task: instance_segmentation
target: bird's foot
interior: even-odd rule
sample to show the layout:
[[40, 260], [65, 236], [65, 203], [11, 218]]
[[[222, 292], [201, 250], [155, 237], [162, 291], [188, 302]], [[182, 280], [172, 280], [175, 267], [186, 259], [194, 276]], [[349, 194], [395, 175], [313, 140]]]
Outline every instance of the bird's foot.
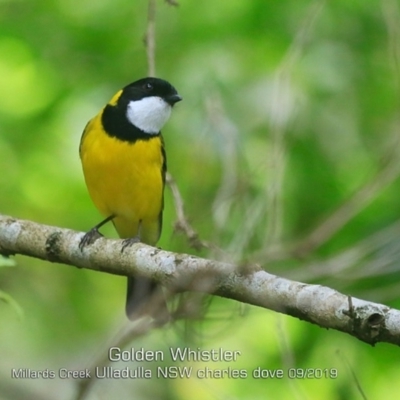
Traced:
[[126, 248], [131, 246], [132, 245], [140, 242], [140, 240], [136, 235], [135, 237], [124, 239], [122, 244], [121, 253], [123, 253], [125, 249]]
[[85, 247], [92, 244], [98, 239], [103, 236], [98, 230], [97, 228], [94, 228], [92, 229], [84, 235], [80, 242], [79, 247], [82, 252], [84, 248]]

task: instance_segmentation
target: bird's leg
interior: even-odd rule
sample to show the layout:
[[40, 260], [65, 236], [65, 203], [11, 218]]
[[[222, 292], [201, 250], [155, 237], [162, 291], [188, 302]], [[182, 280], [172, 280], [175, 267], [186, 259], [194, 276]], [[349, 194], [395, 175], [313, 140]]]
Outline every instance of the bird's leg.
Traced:
[[97, 239], [103, 236], [99, 231], [100, 226], [101, 227], [111, 220], [116, 216], [112, 215], [111, 215], [105, 219], [98, 224], [94, 226], [91, 230], [84, 235], [80, 242], [79, 247], [82, 252], [85, 246], [93, 244]]

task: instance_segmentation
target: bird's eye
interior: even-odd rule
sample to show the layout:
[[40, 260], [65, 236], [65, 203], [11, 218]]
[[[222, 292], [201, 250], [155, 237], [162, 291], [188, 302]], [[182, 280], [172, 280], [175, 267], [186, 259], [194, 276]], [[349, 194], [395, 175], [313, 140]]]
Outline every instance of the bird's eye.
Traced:
[[147, 91], [151, 91], [153, 89], [153, 85], [150, 83], [145, 83], [143, 86], [143, 88]]

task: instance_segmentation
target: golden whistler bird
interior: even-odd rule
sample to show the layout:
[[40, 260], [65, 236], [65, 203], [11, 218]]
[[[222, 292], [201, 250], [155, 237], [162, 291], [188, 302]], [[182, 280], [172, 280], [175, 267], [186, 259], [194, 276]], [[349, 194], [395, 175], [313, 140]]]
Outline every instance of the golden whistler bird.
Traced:
[[[138, 241], [154, 246], [159, 239], [162, 227], [163, 197], [166, 169], [166, 157], [163, 140], [160, 130], [169, 118], [174, 104], [182, 100], [174, 87], [165, 80], [150, 77], [141, 79], [126, 86], [115, 94], [106, 106], [87, 124], [82, 136], [79, 150], [86, 184], [93, 202], [105, 219], [89, 231], [83, 238], [80, 244], [81, 249], [95, 241], [100, 235], [98, 229], [111, 220], [119, 236], [125, 239], [123, 248]], [[155, 283], [148, 279], [140, 277], [134, 278], [128, 277], [126, 312], [129, 318], [142, 307], [156, 287]]]

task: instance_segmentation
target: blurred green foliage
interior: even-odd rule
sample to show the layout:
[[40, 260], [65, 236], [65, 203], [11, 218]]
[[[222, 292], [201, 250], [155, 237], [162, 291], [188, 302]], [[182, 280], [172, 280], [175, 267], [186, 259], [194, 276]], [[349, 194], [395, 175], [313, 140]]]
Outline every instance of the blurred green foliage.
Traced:
[[[163, 131], [167, 148], [169, 170], [176, 179], [185, 202], [187, 215], [200, 237], [222, 248], [228, 260], [258, 262], [270, 271], [294, 279], [323, 284], [359, 297], [400, 307], [399, 176], [400, 10], [396, 0], [310, 1], [239, 0], [203, 2], [182, 0], [178, 8], [161, 1], [157, 2], [157, 75], [170, 81], [183, 97]], [[1, 0], [0, 7], [0, 213], [87, 232], [100, 218], [86, 192], [78, 155], [79, 137], [87, 121], [124, 85], [146, 75], [147, 63], [143, 39], [147, 21], [147, 2], [119, 0]], [[362, 398], [354, 374], [368, 399], [387, 399], [399, 390], [398, 349], [385, 344], [372, 348], [340, 333], [327, 331], [294, 319], [251, 307], [240, 307], [232, 301], [214, 299], [202, 322], [177, 323], [133, 342], [132, 347], [168, 351], [169, 347], [188, 346], [242, 351], [238, 363], [185, 363], [196, 368], [276, 369], [301, 368], [338, 369], [337, 379], [242, 379], [108, 380], [97, 382], [88, 398], [188, 399], [313, 399], [342, 400]], [[75, 380], [11, 379], [11, 368], [52, 369], [85, 369], [124, 320], [125, 279], [16, 256], [16, 267], [0, 269], [0, 291], [9, 301], [0, 303], [0, 399], [70, 399], [79, 382]], [[191, 249], [184, 236], [173, 232], [174, 208], [168, 188], [161, 248], [213, 257], [216, 255]], [[338, 227], [326, 236], [329, 227], [323, 225], [330, 214]], [[321, 225], [318, 246], [307, 239]], [[102, 232], [115, 237], [111, 226]], [[335, 212], [342, 206], [348, 214]], [[155, 362], [145, 366], [155, 370]]]

